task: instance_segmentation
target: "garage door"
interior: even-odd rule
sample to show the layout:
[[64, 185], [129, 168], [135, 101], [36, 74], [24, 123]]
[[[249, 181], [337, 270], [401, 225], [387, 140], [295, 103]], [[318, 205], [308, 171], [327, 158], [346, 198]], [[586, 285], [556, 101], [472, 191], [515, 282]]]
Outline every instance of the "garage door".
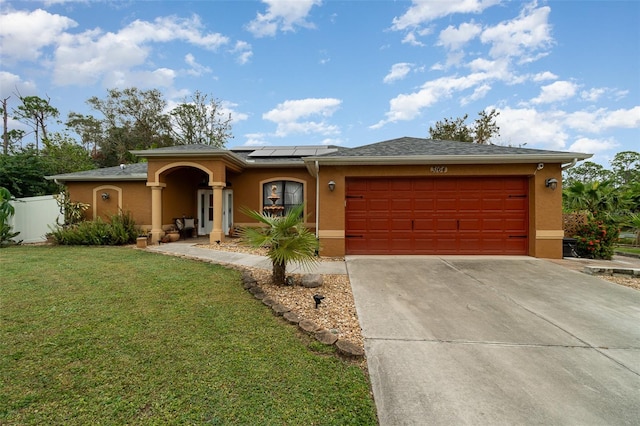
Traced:
[[528, 180], [521, 177], [477, 178], [406, 178], [368, 179], [352, 178], [346, 180], [346, 254], [501, 254], [524, 255], [528, 254]]

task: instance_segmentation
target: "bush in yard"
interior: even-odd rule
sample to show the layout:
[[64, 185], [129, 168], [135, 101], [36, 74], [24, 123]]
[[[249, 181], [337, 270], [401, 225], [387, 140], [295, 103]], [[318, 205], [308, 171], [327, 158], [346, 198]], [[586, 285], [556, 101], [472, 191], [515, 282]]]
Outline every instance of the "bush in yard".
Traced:
[[137, 238], [139, 231], [130, 213], [127, 212], [110, 216], [107, 222], [99, 218], [93, 221], [83, 221], [72, 225], [64, 226], [59, 226], [52, 230], [50, 235], [54, 242], [61, 245], [121, 245], [133, 243]]
[[617, 240], [619, 234], [619, 230], [617, 226], [598, 219], [597, 221], [591, 221], [581, 226], [577, 229], [576, 236], [577, 244], [576, 248], [579, 256], [584, 258], [597, 259], [605, 259], [610, 260], [614, 253], [614, 246]]
[[8, 223], [9, 218], [13, 216], [15, 212], [14, 207], [9, 203], [12, 197], [10, 191], [3, 187], [0, 187], [0, 247], [6, 246], [12, 244], [16, 244], [16, 242], [12, 239], [17, 236], [20, 232], [12, 232], [12, 228]]

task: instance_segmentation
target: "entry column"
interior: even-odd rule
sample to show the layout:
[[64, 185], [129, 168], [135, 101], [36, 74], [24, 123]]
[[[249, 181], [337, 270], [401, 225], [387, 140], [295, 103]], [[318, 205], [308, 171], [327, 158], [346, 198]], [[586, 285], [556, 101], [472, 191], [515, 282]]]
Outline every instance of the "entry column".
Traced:
[[157, 244], [165, 234], [162, 228], [162, 190], [167, 185], [162, 183], [150, 185], [152, 190], [151, 205], [152, 226], [151, 233], [151, 244]]
[[226, 183], [222, 182], [214, 182], [212, 186], [213, 190], [213, 208], [214, 212], [213, 217], [213, 225], [212, 230], [210, 234], [210, 243], [213, 244], [219, 241], [224, 241], [225, 236], [222, 228], [223, 206], [223, 190], [226, 186]]

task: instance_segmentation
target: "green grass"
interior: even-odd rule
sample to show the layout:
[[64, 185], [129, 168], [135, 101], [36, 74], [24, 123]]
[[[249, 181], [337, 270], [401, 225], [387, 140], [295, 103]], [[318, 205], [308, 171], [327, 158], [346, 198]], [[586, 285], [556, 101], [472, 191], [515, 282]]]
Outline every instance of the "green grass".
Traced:
[[640, 255], [640, 247], [630, 247], [616, 246], [615, 249], [616, 252], [622, 252], [627, 253], [636, 254]]
[[308, 347], [295, 328], [286, 324], [241, 287], [238, 272], [214, 265], [120, 247], [18, 247], [0, 249], [0, 424], [160, 424], [361, 425], [376, 424], [375, 409], [366, 375], [360, 368], [325, 353], [316, 353]]

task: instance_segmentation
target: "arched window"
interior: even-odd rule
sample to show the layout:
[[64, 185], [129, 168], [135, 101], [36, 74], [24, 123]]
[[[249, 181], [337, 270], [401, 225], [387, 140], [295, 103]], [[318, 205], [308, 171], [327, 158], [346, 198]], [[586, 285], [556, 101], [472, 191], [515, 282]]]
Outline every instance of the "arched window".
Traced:
[[292, 208], [304, 202], [303, 189], [303, 183], [294, 181], [282, 180], [277, 180], [264, 183], [263, 186], [263, 207], [272, 205], [272, 201], [268, 198], [271, 195], [273, 186], [276, 186], [275, 192], [280, 198], [276, 200], [276, 205], [284, 206], [284, 215]]

